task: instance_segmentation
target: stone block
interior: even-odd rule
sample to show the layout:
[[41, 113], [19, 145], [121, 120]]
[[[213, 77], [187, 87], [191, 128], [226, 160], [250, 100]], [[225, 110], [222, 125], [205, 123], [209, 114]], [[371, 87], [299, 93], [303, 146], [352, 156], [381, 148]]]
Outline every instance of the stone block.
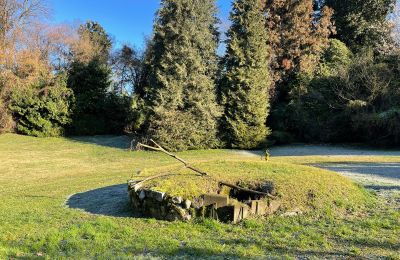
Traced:
[[227, 206], [229, 203], [229, 197], [225, 195], [211, 194], [207, 194], [202, 196], [204, 201], [203, 206], [207, 206], [215, 204], [217, 208]]
[[199, 209], [203, 207], [204, 205], [204, 199], [201, 197], [199, 197], [192, 200], [192, 207], [196, 209]]
[[251, 210], [251, 214], [256, 215], [264, 215], [266, 214], [268, 209], [268, 205], [265, 201], [259, 200], [252, 200], [250, 204]]
[[173, 197], [172, 200], [173, 203], [177, 204], [181, 204], [183, 200], [182, 197]]
[[245, 205], [241, 205], [237, 204], [233, 206], [235, 207], [234, 208], [233, 223], [237, 223], [247, 218], [249, 214], [249, 208]]
[[162, 202], [165, 196], [165, 193], [156, 191], [155, 191], [150, 190], [146, 192], [146, 196], [155, 200], [159, 202]]
[[142, 200], [144, 200], [146, 196], [146, 195], [145, 191], [141, 190], [143, 191], [140, 191], [139, 195], [139, 199]]
[[189, 209], [191, 206], [192, 202], [189, 200], [185, 200], [183, 203], [183, 205], [185, 209]]

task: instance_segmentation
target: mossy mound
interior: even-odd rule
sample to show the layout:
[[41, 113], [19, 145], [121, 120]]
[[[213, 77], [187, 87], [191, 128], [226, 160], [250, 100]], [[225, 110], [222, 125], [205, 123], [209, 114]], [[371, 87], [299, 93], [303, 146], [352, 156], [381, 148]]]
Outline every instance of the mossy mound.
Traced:
[[274, 189], [274, 194], [278, 196], [282, 204], [281, 209], [287, 212], [293, 211], [306, 212], [312, 210], [328, 210], [337, 209], [343, 211], [352, 211], [363, 208], [368, 204], [373, 202], [373, 198], [367, 191], [341, 175], [329, 171], [318, 169], [313, 167], [279, 163], [246, 161], [213, 161], [193, 164], [193, 166], [207, 172], [213, 178], [203, 177], [198, 175], [194, 172], [182, 166], [175, 166], [149, 169], [134, 177], [139, 180], [147, 177], [165, 173], [171, 173], [175, 175], [155, 179], [144, 183], [145, 188], [169, 194], [171, 196], [178, 196], [189, 199], [195, 198], [204, 194], [224, 192], [218, 184], [221, 181], [252, 189], [257, 189], [266, 183], [272, 184]]

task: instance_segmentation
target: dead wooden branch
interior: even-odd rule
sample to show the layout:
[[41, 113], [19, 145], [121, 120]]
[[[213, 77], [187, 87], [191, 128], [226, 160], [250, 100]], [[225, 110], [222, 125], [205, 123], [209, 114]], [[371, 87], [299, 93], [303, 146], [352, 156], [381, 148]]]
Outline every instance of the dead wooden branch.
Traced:
[[220, 181], [219, 184], [225, 186], [235, 189], [250, 193], [257, 195], [264, 196], [271, 198], [271, 199], [275, 199], [276, 197], [271, 195], [271, 194], [258, 191], [241, 187], [239, 186], [224, 182]]
[[[205, 176], [212, 179], [216, 181], [221, 185], [222, 185], [239, 190], [246, 192], [252, 193], [258, 195], [265, 196], [271, 198], [275, 198], [275, 197], [268, 193], [266, 193], [250, 189], [245, 188], [232, 184], [224, 182], [219, 181], [212, 177], [207, 173], [203, 171], [193, 167], [187, 162], [181, 158], [167, 151], [161, 146], [154, 141], [154, 140], [150, 139], [150, 140], [155, 146], [155, 147], [139, 143], [138, 142], [138, 146], [146, 148], [151, 150], [163, 152], [165, 154], [179, 161], [184, 164], [185, 167], [195, 172], [200, 174], [201, 176]], [[155, 176], [155, 178], [162, 177], [164, 176]]]
[[185, 167], [198, 173], [202, 175], [203, 176], [208, 176], [208, 173], [204, 172], [189, 165], [186, 161], [179, 157], [167, 151], [153, 140], [151, 138], [150, 140], [156, 147], [151, 146], [140, 143], [138, 143], [138, 147], [139, 146], [156, 151], [159, 151], [164, 153], [171, 157], [172, 157], [177, 160], [184, 164]]

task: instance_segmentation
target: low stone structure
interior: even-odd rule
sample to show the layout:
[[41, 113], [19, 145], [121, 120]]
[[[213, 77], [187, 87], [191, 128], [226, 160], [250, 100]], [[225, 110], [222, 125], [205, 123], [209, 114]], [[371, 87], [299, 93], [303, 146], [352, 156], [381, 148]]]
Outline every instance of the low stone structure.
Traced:
[[[143, 188], [140, 181], [129, 181], [128, 186], [128, 190], [131, 203], [135, 213], [140, 214], [141, 216], [154, 218], [162, 220], [173, 221], [179, 220], [183, 221], [201, 217], [216, 219], [225, 222], [236, 223], [252, 215], [256, 216], [271, 215], [280, 209], [280, 201], [267, 198], [252, 200], [249, 196], [247, 200], [239, 200], [228, 195], [216, 194], [206, 194], [191, 200], [184, 198], [171, 196], [165, 193], [146, 188]], [[235, 192], [230, 192], [230, 194], [235, 194]]]

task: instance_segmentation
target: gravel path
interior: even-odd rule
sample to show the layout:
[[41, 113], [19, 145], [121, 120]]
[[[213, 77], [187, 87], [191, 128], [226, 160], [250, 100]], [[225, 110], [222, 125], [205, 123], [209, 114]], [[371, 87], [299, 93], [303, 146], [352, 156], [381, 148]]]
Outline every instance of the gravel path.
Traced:
[[[281, 146], [274, 147], [270, 149], [271, 155], [274, 156], [400, 156], [400, 150], [380, 150], [366, 149], [350, 147], [341, 146], [321, 145], [303, 145], [299, 145]], [[265, 152], [257, 150], [258, 151], [237, 151], [241, 154], [251, 156], [260, 156]]]
[[[375, 191], [380, 195], [386, 198], [400, 206], [400, 163], [385, 163], [337, 163], [317, 164], [312, 166], [321, 168], [337, 172], [363, 185], [367, 188]], [[296, 156], [321, 156], [334, 157], [353, 156], [400, 156], [400, 150], [376, 150], [337, 146], [321, 145], [292, 145], [290, 146], [285, 146], [275, 147], [270, 149], [271, 156], [275, 157]], [[239, 151], [237, 152], [245, 156], [261, 156], [265, 151]]]

